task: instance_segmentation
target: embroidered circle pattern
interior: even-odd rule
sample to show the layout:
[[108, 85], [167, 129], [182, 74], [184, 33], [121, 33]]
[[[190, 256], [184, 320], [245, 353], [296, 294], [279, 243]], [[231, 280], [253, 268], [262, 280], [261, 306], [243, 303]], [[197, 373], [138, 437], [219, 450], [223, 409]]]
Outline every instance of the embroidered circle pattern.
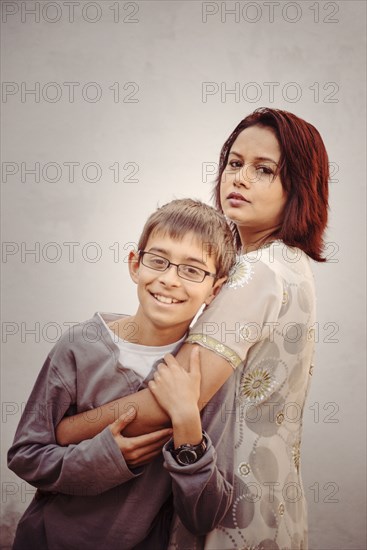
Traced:
[[241, 396], [256, 402], [261, 401], [269, 394], [272, 388], [273, 384], [273, 380], [271, 375], [269, 371], [260, 367], [257, 367], [253, 370], [245, 374], [242, 380], [241, 385]]
[[297, 441], [292, 447], [292, 456], [293, 460], [297, 473], [299, 473], [300, 463], [300, 441]]
[[238, 467], [238, 470], [241, 476], [245, 476], [249, 475], [250, 471], [250, 467], [248, 463], [241, 462]]
[[226, 285], [230, 288], [235, 289], [241, 287], [248, 283], [252, 278], [254, 271], [252, 264], [246, 260], [243, 256], [239, 256], [234, 267], [232, 269], [229, 275]]

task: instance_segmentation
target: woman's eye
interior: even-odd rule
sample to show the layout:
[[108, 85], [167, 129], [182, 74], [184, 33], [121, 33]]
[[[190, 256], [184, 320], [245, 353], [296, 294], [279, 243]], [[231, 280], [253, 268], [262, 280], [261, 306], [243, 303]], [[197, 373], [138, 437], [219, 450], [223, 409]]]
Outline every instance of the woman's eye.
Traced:
[[265, 166], [259, 166], [256, 168], [258, 172], [268, 175], [272, 175], [274, 174], [273, 170], [269, 167]]
[[230, 166], [232, 168], [237, 168], [235, 169], [242, 167], [242, 163], [240, 161], [236, 160], [231, 160], [228, 162], [228, 166]]

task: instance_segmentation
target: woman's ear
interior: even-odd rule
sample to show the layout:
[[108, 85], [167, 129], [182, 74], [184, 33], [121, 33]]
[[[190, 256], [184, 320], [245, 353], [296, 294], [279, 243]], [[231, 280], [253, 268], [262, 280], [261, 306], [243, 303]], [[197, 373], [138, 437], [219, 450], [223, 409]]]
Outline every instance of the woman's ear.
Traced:
[[129, 270], [130, 276], [132, 280], [136, 283], [138, 283], [139, 273], [139, 266], [140, 260], [138, 251], [130, 251], [128, 258]]
[[211, 294], [209, 295], [205, 301], [205, 304], [208, 306], [219, 292], [222, 286], [227, 279], [227, 276], [226, 276], [219, 279], [217, 279], [213, 286], [211, 290]]

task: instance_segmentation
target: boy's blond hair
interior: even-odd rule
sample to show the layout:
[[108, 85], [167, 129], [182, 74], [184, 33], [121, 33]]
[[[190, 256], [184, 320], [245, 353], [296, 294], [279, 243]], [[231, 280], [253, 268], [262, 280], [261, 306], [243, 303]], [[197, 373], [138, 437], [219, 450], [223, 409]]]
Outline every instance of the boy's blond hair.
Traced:
[[180, 240], [186, 233], [191, 232], [203, 243], [203, 257], [207, 256], [214, 257], [217, 271], [216, 279], [227, 275], [235, 262], [236, 256], [232, 233], [223, 215], [212, 207], [200, 201], [189, 199], [176, 199], [162, 206], [149, 217], [143, 229], [138, 245], [139, 250], [144, 250], [150, 236], [155, 233], [163, 233], [174, 239]]

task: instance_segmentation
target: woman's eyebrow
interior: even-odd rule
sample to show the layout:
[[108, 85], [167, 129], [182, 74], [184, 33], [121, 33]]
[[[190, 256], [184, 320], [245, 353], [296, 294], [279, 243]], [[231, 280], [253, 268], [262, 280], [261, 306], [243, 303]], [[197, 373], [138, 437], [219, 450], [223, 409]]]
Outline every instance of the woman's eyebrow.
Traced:
[[[254, 160], [259, 161], [266, 161], [271, 162], [276, 165], [278, 166], [278, 163], [273, 159], [269, 157], [261, 156], [257, 157], [256, 156]], [[243, 157], [241, 154], [234, 151], [230, 151], [229, 154], [230, 155], [234, 155], [238, 157], [239, 158], [243, 159]]]

